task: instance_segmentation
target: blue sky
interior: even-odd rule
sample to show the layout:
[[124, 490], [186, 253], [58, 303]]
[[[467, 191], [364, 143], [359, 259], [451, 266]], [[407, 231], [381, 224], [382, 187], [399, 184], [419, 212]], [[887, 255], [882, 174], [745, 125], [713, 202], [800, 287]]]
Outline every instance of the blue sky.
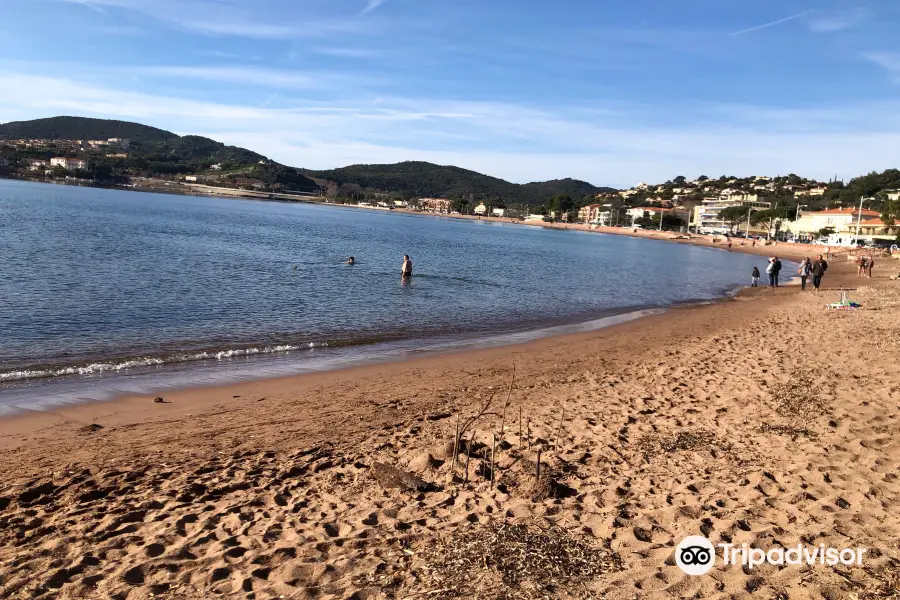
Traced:
[[598, 185], [624, 186], [676, 177], [795, 173], [816, 178], [845, 177], [900, 165], [900, 3], [895, 0], [540, 0], [0, 0], [0, 122], [66, 114], [135, 120], [181, 133], [195, 133], [253, 149], [294, 167], [329, 168], [350, 164], [423, 160], [466, 167], [519, 182], [576, 176]]

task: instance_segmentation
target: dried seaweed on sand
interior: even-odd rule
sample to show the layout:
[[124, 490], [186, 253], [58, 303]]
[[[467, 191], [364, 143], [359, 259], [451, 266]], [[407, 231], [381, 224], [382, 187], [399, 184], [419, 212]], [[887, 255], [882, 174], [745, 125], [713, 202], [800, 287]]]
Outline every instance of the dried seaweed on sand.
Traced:
[[453, 535], [438, 542], [423, 555], [421, 586], [429, 598], [474, 598], [495, 599], [520, 598], [593, 598], [583, 584], [603, 574], [623, 570], [623, 563], [616, 553], [604, 547], [599, 547], [584, 536], [574, 534], [555, 525], [530, 523], [514, 524], [492, 522], [484, 525], [475, 525], [458, 530]]
[[831, 403], [827, 396], [833, 392], [827, 385], [815, 382], [808, 373], [799, 373], [786, 382], [773, 385], [770, 391], [771, 397], [775, 404], [775, 410], [781, 415], [802, 421], [823, 416], [830, 413]]

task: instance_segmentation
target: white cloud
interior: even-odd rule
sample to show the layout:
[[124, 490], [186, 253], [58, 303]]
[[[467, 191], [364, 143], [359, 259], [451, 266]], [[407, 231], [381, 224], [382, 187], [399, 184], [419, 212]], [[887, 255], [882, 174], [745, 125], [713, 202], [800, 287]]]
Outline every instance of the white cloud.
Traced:
[[671, 117], [680, 119], [681, 125], [649, 126], [637, 110], [615, 111], [541, 110], [519, 104], [383, 97], [378, 100], [352, 97], [330, 101], [294, 100], [291, 108], [254, 107], [143, 93], [63, 79], [0, 70], [0, 112], [7, 121], [66, 114], [135, 120], [181, 133], [200, 134], [255, 150], [286, 164], [311, 168], [331, 168], [348, 164], [422, 160], [455, 165], [521, 182], [566, 177], [578, 177], [599, 185], [630, 185], [641, 180], [667, 179], [679, 174], [795, 173], [813, 177], [852, 176], [897, 165], [900, 156], [900, 103], [894, 101], [819, 108], [815, 110], [727, 106], [709, 107], [688, 115], [674, 107]]
[[242, 3], [231, 0], [111, 0], [54, 0], [60, 2], [80, 5], [99, 10], [110, 8], [135, 12], [189, 30], [210, 35], [270, 39], [327, 38], [338, 34], [360, 33], [368, 30], [362, 24], [347, 20], [306, 19], [293, 21], [289, 17], [283, 22], [271, 22], [257, 16], [267, 12], [248, 2]]
[[833, 33], [851, 28], [859, 24], [869, 16], [869, 11], [858, 7], [857, 9], [828, 14], [816, 13], [808, 22], [810, 30], [815, 33]]
[[352, 75], [340, 75], [332, 73], [294, 71], [235, 66], [158, 66], [154, 67], [139, 67], [126, 69], [128, 73], [139, 75], [183, 78], [225, 82], [276, 89], [313, 90], [330, 89], [336, 87], [346, 87], [350, 82], [359, 83], [363, 82], [372, 83], [373, 79]]
[[812, 11], [805, 11], [790, 16], [769, 22], [732, 32], [728, 35], [733, 36], [742, 35], [748, 33], [765, 29], [795, 20], [809, 15]]
[[863, 54], [863, 58], [872, 62], [886, 70], [895, 83], [900, 83], [900, 54], [887, 52], [874, 52]]
[[387, 0], [367, 0], [367, 4], [362, 13], [367, 13], [372, 11], [376, 9], [383, 4]]

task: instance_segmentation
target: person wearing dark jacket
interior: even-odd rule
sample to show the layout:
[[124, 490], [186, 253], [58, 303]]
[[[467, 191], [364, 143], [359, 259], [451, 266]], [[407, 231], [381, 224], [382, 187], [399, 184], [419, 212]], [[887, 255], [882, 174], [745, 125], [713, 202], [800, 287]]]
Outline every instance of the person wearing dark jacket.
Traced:
[[774, 257], [773, 271], [774, 277], [774, 283], [775, 287], [779, 287], [779, 274], [782, 268], [782, 263], [778, 257]]
[[816, 259], [812, 266], [811, 271], [813, 278], [813, 287], [818, 291], [820, 287], [822, 278], [828, 268], [828, 264], [820, 254]]
[[758, 287], [758, 284], [760, 276], [760, 272], [758, 268], [754, 265], [751, 275], [751, 287]]

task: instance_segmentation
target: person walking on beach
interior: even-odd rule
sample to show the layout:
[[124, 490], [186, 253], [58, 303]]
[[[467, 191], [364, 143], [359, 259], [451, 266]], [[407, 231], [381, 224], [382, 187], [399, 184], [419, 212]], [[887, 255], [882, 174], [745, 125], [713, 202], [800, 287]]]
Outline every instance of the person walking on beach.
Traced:
[[413, 275], [413, 264], [408, 255], [404, 255], [402, 264], [401, 269], [401, 273], [402, 277], [409, 277]]
[[782, 268], [782, 264], [780, 260], [777, 256], [773, 257], [774, 261], [774, 270], [773, 268], [774, 276], [774, 281], [775, 287], [779, 287], [779, 275]]
[[860, 255], [857, 259], [857, 265], [858, 269], [857, 276], [859, 278], [865, 276], [866, 268], [866, 258]]
[[758, 287], [758, 284], [760, 276], [760, 272], [758, 267], [754, 266], [752, 271], [751, 278], [751, 287]]
[[875, 261], [874, 260], [874, 256], [870, 254], [867, 258], [866, 271], [867, 277], [870, 278], [872, 277], [872, 272], [874, 265]]
[[822, 278], [828, 268], [828, 264], [820, 254], [813, 264], [811, 270], [813, 278], [813, 285], [816, 291], [818, 291], [820, 287]]
[[802, 262], [798, 270], [801, 280], [801, 290], [805, 290], [808, 276], [810, 275], [811, 271], [811, 261], [807, 256]]

